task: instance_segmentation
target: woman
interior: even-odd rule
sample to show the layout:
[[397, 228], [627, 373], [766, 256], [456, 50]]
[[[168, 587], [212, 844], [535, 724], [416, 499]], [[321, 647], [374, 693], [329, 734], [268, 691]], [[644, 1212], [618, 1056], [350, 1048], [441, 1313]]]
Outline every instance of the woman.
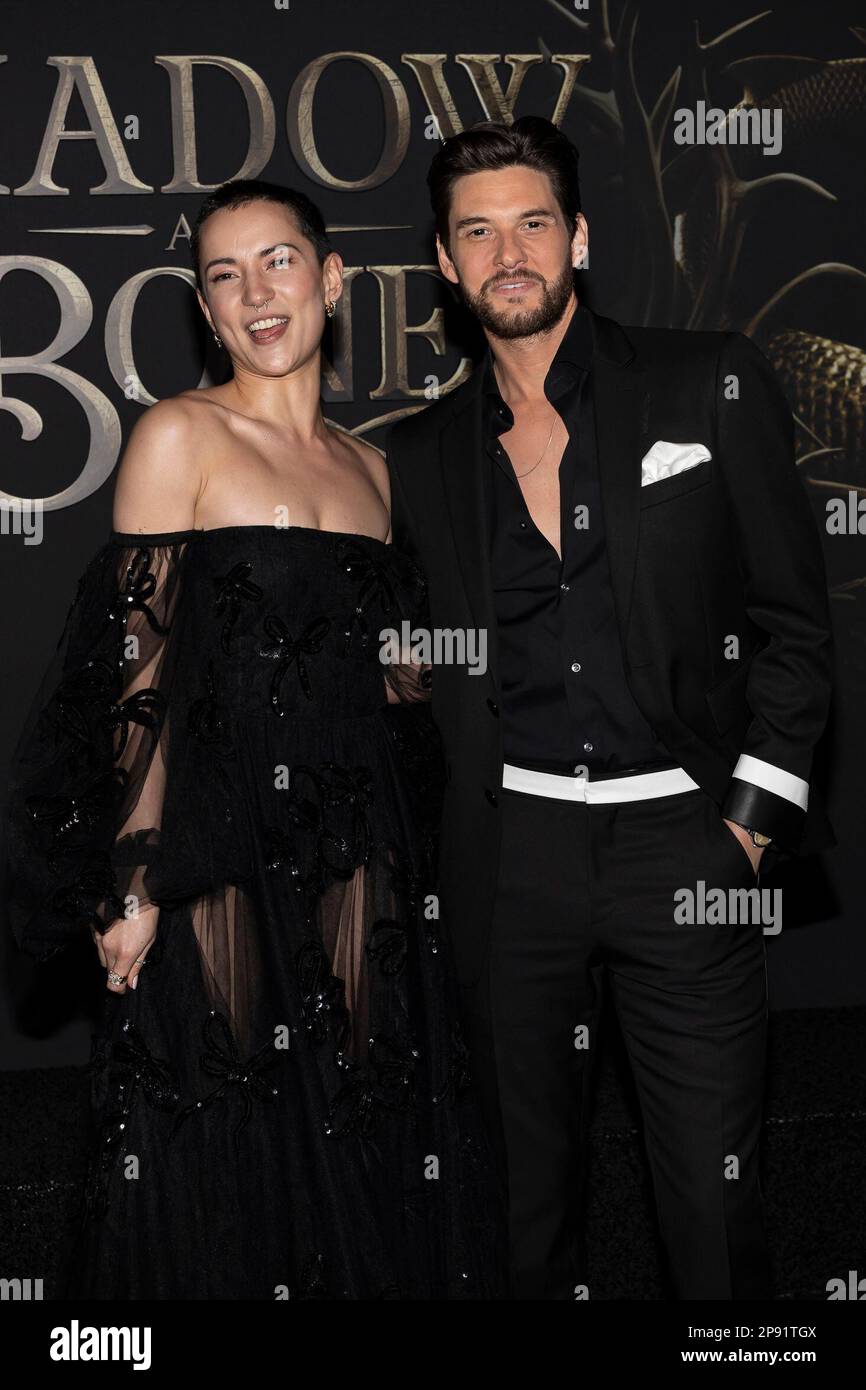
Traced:
[[234, 367], [230, 381], [155, 404], [137, 423], [118, 472], [112, 536], [83, 574], [58, 653], [19, 747], [11, 811], [11, 913], [22, 948], [45, 959], [90, 925], [107, 977], [105, 1012], [91, 1059], [97, 1127], [69, 1296], [97, 1298], [498, 1298], [501, 1224], [479, 1120], [473, 1108], [445, 941], [438, 935], [425, 838], [387, 716], [388, 700], [425, 698], [423, 673], [411, 666], [383, 668], [378, 633], [423, 615], [423, 582], [411, 563], [390, 548], [388, 472], [377, 450], [325, 425], [320, 408], [320, 339], [341, 291], [342, 266], [315, 206], [303, 195], [258, 181], [235, 181], [205, 199], [191, 240], [200, 307]]

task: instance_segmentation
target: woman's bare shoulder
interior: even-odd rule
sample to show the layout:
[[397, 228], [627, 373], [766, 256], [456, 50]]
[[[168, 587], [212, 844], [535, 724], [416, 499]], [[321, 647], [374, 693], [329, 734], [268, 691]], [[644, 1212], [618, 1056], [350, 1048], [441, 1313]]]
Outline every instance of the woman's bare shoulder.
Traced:
[[183, 394], [156, 402], [146, 409], [133, 428], [119, 464], [114, 495], [113, 522], [115, 530], [126, 532], [159, 532], [186, 529], [193, 527], [196, 501], [201, 488], [202, 478], [195, 430], [196, 408]]

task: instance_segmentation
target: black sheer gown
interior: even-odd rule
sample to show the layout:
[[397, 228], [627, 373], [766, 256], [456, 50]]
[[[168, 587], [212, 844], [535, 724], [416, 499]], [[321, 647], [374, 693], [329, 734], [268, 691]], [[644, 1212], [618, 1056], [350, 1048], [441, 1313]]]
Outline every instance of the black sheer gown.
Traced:
[[381, 664], [380, 632], [424, 615], [424, 587], [418, 570], [392, 547], [365, 535], [263, 525], [141, 535], [114, 533], [86, 569], [16, 756], [9, 824], [9, 909], [21, 948], [43, 960], [80, 934], [152, 903], [160, 906], [157, 933], [135, 991], [106, 995], [91, 1058], [94, 1142], [67, 1295], [94, 1299], [465, 1299], [501, 1297], [503, 1222], [487, 1145], [473, 1100], [447, 941], [439, 932], [419, 761], [400, 721], [428, 711], [387, 705], [385, 678], [407, 703], [425, 696], [416, 668]]

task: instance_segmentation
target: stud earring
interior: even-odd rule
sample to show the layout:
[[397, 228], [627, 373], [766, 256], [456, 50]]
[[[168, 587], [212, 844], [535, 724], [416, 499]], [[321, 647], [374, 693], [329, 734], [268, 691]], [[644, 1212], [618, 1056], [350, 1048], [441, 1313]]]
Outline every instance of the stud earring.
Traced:
[[218, 348], [222, 349], [223, 345], [222, 341], [215, 331], [213, 331], [213, 336]]

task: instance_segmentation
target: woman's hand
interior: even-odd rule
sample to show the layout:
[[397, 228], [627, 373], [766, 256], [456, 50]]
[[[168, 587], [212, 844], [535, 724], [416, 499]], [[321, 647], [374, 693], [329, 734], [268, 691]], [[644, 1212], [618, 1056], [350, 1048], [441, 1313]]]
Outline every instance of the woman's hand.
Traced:
[[149, 949], [156, 937], [159, 907], [153, 905], [136, 916], [116, 919], [103, 934], [93, 928], [92, 934], [97, 947], [100, 963], [108, 972], [127, 977], [122, 983], [112, 983], [109, 978], [107, 987], [111, 993], [124, 994], [128, 988], [136, 988], [138, 975]]

